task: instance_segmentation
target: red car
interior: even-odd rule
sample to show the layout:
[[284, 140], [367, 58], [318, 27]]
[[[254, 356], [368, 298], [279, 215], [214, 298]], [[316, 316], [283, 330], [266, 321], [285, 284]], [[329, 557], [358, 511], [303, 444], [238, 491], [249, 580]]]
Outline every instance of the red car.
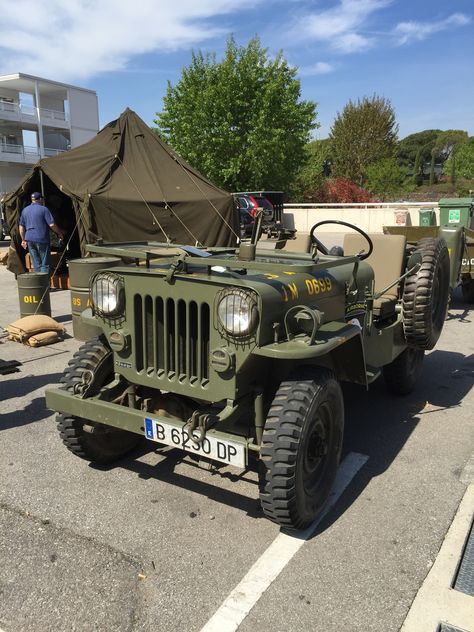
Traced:
[[269, 222], [273, 221], [274, 215], [274, 209], [272, 203], [266, 198], [262, 196], [254, 196], [243, 193], [238, 193], [233, 195], [235, 196], [239, 210], [248, 212], [253, 218], [258, 208], [263, 208], [265, 222]]

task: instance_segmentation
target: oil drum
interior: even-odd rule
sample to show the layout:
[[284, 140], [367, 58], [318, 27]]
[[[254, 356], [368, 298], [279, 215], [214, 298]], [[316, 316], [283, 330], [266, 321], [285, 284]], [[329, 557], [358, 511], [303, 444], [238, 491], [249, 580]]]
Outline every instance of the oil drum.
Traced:
[[32, 315], [44, 315], [51, 316], [51, 309], [49, 289], [50, 283], [50, 277], [48, 273], [42, 273], [30, 272], [17, 275], [17, 279], [19, 296], [20, 312], [21, 317]]
[[78, 340], [85, 341], [101, 334], [101, 329], [92, 325], [87, 324], [82, 321], [81, 315], [84, 310], [92, 305], [89, 289], [89, 283], [91, 275], [99, 270], [112, 268], [120, 264], [122, 259], [115, 257], [92, 257], [90, 258], [71, 259], [68, 263], [70, 283], [73, 335]]

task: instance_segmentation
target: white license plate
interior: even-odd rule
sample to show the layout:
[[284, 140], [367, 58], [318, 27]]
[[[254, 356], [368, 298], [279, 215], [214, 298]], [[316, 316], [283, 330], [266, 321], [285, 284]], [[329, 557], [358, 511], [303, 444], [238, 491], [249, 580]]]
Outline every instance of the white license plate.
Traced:
[[149, 418], [145, 418], [145, 435], [147, 439], [170, 446], [182, 449], [199, 456], [205, 457], [241, 468], [246, 468], [246, 448], [244, 444], [225, 440], [214, 436], [208, 432], [202, 443], [196, 443], [192, 438], [189, 432], [182, 427]]

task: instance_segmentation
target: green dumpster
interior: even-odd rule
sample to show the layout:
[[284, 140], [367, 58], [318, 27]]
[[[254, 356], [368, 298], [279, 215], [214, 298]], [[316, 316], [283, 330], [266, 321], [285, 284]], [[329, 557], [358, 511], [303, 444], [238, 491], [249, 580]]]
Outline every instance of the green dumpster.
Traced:
[[465, 228], [474, 228], [473, 223], [474, 219], [473, 215], [474, 209], [474, 198], [444, 198], [439, 201], [440, 213], [440, 225], [445, 225], [454, 226], [459, 225]]
[[434, 210], [430, 208], [431, 209], [419, 209], [419, 225], [424, 227], [431, 226], [435, 225], [436, 221], [436, 215]]

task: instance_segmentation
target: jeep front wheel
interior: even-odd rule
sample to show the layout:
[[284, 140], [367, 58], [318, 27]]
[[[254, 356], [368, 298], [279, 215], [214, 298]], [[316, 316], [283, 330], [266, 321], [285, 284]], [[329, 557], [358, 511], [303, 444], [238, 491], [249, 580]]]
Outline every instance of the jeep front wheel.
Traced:
[[[74, 416], [59, 414], [57, 418], [59, 432], [64, 444], [74, 454], [86, 460], [99, 464], [105, 464], [113, 462], [134, 448], [141, 439], [139, 435]], [[88, 341], [79, 348], [68, 365], [61, 380], [66, 390], [74, 392], [75, 386], [82, 383], [85, 372], [90, 382], [90, 388], [87, 395], [92, 396], [98, 393], [101, 387], [110, 382], [113, 377], [113, 353], [100, 337]]]
[[274, 398], [268, 414], [264, 430], [260, 455], [260, 499], [263, 511], [268, 518], [283, 527], [291, 529], [303, 529], [312, 523], [322, 511], [329, 495], [335, 478], [342, 448], [344, 421], [344, 408], [342, 392], [339, 384], [330, 370], [322, 368], [312, 369], [308, 367], [294, 372], [287, 381], [282, 382]]

